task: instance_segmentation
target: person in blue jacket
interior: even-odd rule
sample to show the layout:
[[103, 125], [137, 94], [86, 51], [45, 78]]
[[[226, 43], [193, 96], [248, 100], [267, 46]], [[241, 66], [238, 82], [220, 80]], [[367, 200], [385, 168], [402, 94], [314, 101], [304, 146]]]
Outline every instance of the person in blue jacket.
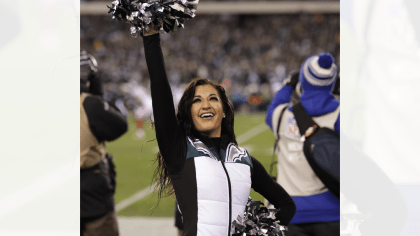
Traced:
[[277, 181], [291, 196], [295, 202], [297, 210], [289, 225], [289, 236], [319, 236], [337, 236], [340, 232], [340, 201], [325, 186], [312, 170], [303, 153], [303, 142], [292, 110], [293, 102], [291, 102], [292, 93], [299, 81], [303, 91], [299, 98], [301, 103], [306, 111], [319, 126], [329, 128], [340, 134], [340, 115], [339, 102], [332, 93], [337, 78], [337, 67], [334, 63], [334, 59], [328, 52], [308, 57], [302, 65], [298, 75], [292, 76], [285, 86], [276, 93], [267, 111], [266, 122], [274, 133], [277, 140], [276, 147], [278, 159], [277, 172]]

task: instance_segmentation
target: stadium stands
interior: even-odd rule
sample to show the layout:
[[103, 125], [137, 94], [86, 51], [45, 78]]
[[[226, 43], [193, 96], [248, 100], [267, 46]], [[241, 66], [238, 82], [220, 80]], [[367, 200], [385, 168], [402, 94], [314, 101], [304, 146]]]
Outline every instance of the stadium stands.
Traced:
[[[307, 56], [323, 52], [329, 52], [334, 56], [338, 67], [340, 62], [339, 14], [298, 14], [276, 15], [241, 15], [221, 14], [219, 15], [197, 15], [194, 19], [185, 22], [185, 29], [180, 29], [174, 34], [166, 34], [161, 36], [168, 75], [171, 82], [175, 85], [187, 82], [193, 77], [206, 77], [228, 85], [228, 91], [235, 106], [242, 104], [249, 104], [253, 110], [259, 110], [255, 105], [263, 109], [273, 94], [279, 87], [278, 82], [282, 81], [291, 70], [296, 70]], [[104, 89], [118, 87], [118, 83], [133, 80], [143, 83], [148, 75], [143, 53], [140, 45], [142, 38], [134, 38], [130, 35], [129, 24], [112, 20], [110, 15], [81, 15], [81, 48], [90, 52], [101, 62], [99, 70], [103, 72], [102, 78], [107, 84]], [[255, 103], [249, 100], [253, 95], [260, 96], [261, 100], [257, 99]]]

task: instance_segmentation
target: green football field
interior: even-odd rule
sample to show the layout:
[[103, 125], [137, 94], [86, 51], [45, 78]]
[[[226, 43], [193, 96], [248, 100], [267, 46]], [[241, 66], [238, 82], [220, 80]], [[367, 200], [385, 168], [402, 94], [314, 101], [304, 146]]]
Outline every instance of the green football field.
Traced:
[[[128, 116], [129, 126], [129, 130], [124, 136], [113, 142], [107, 143], [107, 151], [113, 155], [117, 172], [117, 186], [115, 198], [117, 208], [121, 208], [122, 202], [133, 196], [140, 191], [150, 189], [153, 173], [157, 164], [153, 163], [158, 149], [154, 131], [149, 123], [145, 122], [144, 126], [146, 135], [143, 139], [137, 139], [135, 135], [136, 129], [134, 118]], [[235, 119], [235, 132], [239, 145], [247, 149], [249, 153], [260, 161], [269, 172], [272, 157], [274, 137], [267, 125], [264, 125], [265, 113], [237, 113]], [[153, 209], [157, 199], [157, 193], [151, 193], [116, 211], [119, 216], [167, 217], [174, 216], [174, 207], [175, 199], [171, 196], [165, 198], [161, 200], [157, 208]], [[252, 190], [251, 195], [252, 199], [263, 201], [263, 197]], [[273, 173], [277, 170], [274, 168]]]

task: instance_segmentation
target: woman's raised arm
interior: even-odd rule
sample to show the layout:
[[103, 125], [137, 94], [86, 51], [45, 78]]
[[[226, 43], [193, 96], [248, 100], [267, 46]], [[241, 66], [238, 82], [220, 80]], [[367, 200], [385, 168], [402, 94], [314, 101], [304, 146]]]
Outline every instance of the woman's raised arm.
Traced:
[[177, 129], [177, 122], [173, 100], [172, 92], [168, 81], [164, 63], [164, 59], [160, 43], [160, 35], [158, 33], [147, 36], [143, 36], [143, 40], [146, 60], [150, 78], [150, 82], [153, 112], [154, 116], [156, 131], [156, 136], [159, 148], [167, 164], [171, 161], [167, 158], [172, 156], [171, 153], [173, 151]]

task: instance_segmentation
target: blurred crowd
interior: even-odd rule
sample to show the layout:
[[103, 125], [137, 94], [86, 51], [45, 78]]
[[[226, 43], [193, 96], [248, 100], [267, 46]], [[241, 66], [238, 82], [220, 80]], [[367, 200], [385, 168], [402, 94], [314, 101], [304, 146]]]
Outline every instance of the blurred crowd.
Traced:
[[[291, 71], [300, 69], [301, 64], [308, 56], [324, 52], [332, 54], [338, 67], [340, 66], [340, 34], [339, 14], [299, 14], [277, 15], [198, 15], [193, 19], [184, 22], [185, 28], [169, 34], [161, 35], [161, 43], [163, 48], [168, 76], [173, 88], [180, 88], [191, 79], [197, 77], [208, 78], [222, 84], [227, 90], [229, 96], [236, 109], [245, 109], [253, 111], [266, 109], [274, 93], [282, 87], [282, 82]], [[134, 83], [147, 87], [148, 74], [143, 50], [141, 37], [133, 38], [130, 33], [130, 25], [121, 21], [112, 20], [110, 15], [88, 16], [82, 15], [81, 20], [81, 49], [85, 50], [92, 54], [98, 61], [101, 79], [104, 83], [105, 97], [111, 100], [121, 96], [127, 100], [131, 99], [120, 88], [123, 84]]]

